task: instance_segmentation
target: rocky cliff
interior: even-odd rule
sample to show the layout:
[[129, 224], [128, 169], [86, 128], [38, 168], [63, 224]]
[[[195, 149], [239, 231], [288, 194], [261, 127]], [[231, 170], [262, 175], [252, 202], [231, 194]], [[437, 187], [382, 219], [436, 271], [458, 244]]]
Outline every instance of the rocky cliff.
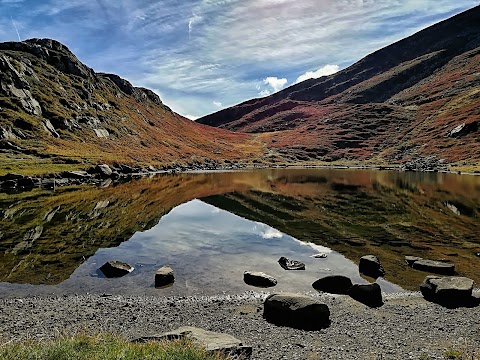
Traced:
[[262, 138], [270, 145], [270, 157], [286, 161], [320, 160], [329, 162], [338, 160], [404, 162], [418, 159], [463, 165], [477, 165], [480, 158], [480, 53], [480, 6], [472, 9], [417, 33], [407, 38], [375, 52], [349, 67], [333, 75], [305, 81], [265, 98], [255, 99], [201, 118], [198, 122], [227, 129], [255, 133], [263, 133]]
[[222, 164], [225, 160], [239, 162], [255, 159], [261, 155], [261, 146], [252, 135], [234, 133], [197, 124], [175, 113], [165, 105], [155, 93], [147, 89], [135, 87], [126, 80], [112, 74], [97, 73], [79, 61], [67, 47], [56, 41], [48, 39], [32, 39], [21, 42], [0, 43], [0, 161], [2, 165], [0, 172], [52, 172], [63, 170], [84, 168], [100, 162], [111, 163], [161, 166], [175, 164], [187, 164], [200, 167], [204, 164]]

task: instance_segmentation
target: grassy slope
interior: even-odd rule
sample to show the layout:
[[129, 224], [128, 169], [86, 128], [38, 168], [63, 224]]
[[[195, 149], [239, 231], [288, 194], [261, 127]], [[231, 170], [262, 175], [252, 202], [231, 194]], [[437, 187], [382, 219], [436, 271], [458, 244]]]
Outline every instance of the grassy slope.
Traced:
[[[251, 100], [200, 119], [200, 122], [232, 130], [263, 133], [263, 140], [268, 144], [271, 158], [286, 162], [313, 161], [318, 160], [326, 162], [340, 161], [382, 163], [393, 163], [404, 162], [414, 158], [434, 155], [466, 170], [480, 169], [480, 92], [480, 49], [478, 23], [480, 19], [480, 6], [432, 27], [370, 55], [348, 68], [332, 76], [308, 80], [265, 98]], [[473, 129], [468, 133], [458, 137], [447, 137], [447, 133], [460, 124], [473, 124]]]
[[[124, 92], [107, 77], [94, 73], [83, 77], [64, 72], [36, 56], [24, 51], [0, 50], [0, 52], [28, 83], [32, 96], [41, 104], [42, 116], [29, 114], [23, 109], [19, 100], [11, 96], [2, 96], [0, 90], [0, 127], [15, 133], [3, 140], [2, 145], [7, 141], [24, 151], [0, 151], [0, 172], [47, 173], [61, 170], [86, 167], [98, 163], [117, 163], [141, 165], [151, 165], [201, 163], [208, 158], [220, 162], [224, 160], [247, 161], [258, 158], [264, 150], [255, 135], [239, 134], [198, 124], [170, 111], [166, 106], [154, 102], [147, 98], [140, 100]], [[43, 127], [44, 119], [49, 120], [60, 137], [54, 136]], [[98, 137], [93, 128], [109, 131], [109, 137]], [[88, 124], [89, 120], [99, 121], [94, 125]]]
[[160, 360], [219, 360], [225, 358], [215, 354], [210, 354], [202, 348], [187, 341], [162, 342], [133, 343], [121, 337], [112, 335], [102, 334], [101, 335], [91, 336], [82, 335], [69, 338], [61, 338], [49, 341], [33, 342], [35, 341], [6, 343], [8, 344], [0, 346], [0, 358], [6, 360], [28, 360], [32, 359], [47, 360], [115, 360], [119, 359], [128, 360], [139, 360], [143, 359]]

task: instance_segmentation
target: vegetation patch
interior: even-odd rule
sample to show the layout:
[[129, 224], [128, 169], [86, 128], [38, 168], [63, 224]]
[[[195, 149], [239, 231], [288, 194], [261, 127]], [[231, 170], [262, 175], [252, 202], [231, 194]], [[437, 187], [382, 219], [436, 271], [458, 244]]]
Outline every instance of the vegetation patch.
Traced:
[[170, 342], [159, 342], [133, 343], [124, 338], [118, 336], [106, 334], [101, 334], [94, 336], [88, 336], [84, 335], [67, 338], [63, 338], [47, 341], [36, 342], [32, 341], [24, 342], [11, 342], [0, 346], [0, 359], [9, 360], [25, 360], [35, 359], [44, 360], [67, 360], [76, 359], [95, 360], [99, 359], [106, 360], [114, 359], [131, 360], [147, 359], [158, 360], [215, 360], [226, 359], [216, 354], [211, 354], [202, 348], [186, 340]]

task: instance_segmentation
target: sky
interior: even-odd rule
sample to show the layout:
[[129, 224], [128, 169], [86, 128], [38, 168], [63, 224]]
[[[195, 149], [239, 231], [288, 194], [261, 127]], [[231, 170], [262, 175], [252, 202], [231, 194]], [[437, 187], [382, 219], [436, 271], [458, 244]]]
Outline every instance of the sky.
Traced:
[[24, 40], [30, 38], [53, 38], [65, 44], [83, 62], [98, 72], [114, 73], [129, 80], [133, 85], [147, 87], [159, 94], [163, 102], [182, 115], [194, 119], [252, 98], [266, 96], [303, 80], [328, 75], [347, 67], [370, 53], [442, 20], [480, 4], [480, 0], [70, 0], [0, 0], [0, 42]]

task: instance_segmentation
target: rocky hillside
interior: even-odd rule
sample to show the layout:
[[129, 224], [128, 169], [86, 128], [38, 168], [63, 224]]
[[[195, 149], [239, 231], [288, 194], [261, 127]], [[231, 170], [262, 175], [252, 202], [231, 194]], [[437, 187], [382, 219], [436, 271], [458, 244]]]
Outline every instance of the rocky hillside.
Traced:
[[258, 158], [261, 154], [261, 146], [253, 135], [235, 134], [225, 130], [211, 128], [193, 122], [171, 111], [156, 94], [147, 89], [134, 87], [127, 81], [115, 75], [98, 73], [80, 62], [68, 48], [56, 41], [47, 39], [32, 39], [21, 42], [0, 43], [0, 154], [1, 172], [43, 172], [47, 173], [62, 170], [85, 168], [98, 163], [111, 163], [162, 166], [174, 164], [187, 164], [194, 167], [233, 161], [240, 162]]
[[351, 66], [333, 75], [305, 81], [265, 98], [255, 99], [201, 118], [198, 122], [231, 130], [260, 133], [271, 149], [270, 158], [289, 162], [302, 160], [320, 160], [329, 162], [338, 160], [404, 162], [411, 160], [456, 163], [460, 165], [477, 165], [480, 158], [480, 26], [480, 5], [474, 8], [373, 53]]

